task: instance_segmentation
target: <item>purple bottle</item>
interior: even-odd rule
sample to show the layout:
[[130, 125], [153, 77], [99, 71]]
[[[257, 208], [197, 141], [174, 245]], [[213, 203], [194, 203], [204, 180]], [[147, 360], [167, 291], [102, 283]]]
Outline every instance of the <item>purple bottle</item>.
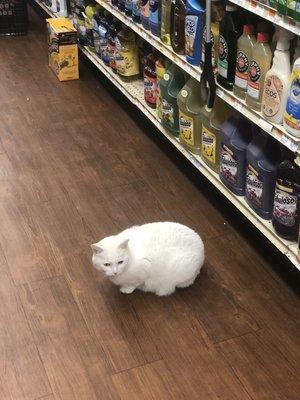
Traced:
[[245, 192], [245, 198], [249, 206], [262, 218], [267, 220], [272, 218], [274, 195], [277, 173], [277, 165], [280, 160], [280, 147], [279, 143], [266, 133], [262, 131], [255, 136], [255, 137], [248, 146], [247, 151], [246, 187]]
[[250, 121], [239, 114], [234, 115], [222, 124], [220, 131], [221, 135], [220, 152], [220, 179], [232, 192], [239, 196], [243, 196], [245, 193], [246, 169], [246, 151], [249, 144], [252, 139], [252, 125]]

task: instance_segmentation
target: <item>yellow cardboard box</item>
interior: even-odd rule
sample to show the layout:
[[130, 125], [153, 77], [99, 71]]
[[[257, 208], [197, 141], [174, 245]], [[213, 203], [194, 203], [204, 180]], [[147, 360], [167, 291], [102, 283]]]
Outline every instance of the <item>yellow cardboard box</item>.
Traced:
[[48, 39], [49, 65], [60, 81], [79, 79], [78, 58], [77, 33], [71, 22], [65, 18], [47, 18]]

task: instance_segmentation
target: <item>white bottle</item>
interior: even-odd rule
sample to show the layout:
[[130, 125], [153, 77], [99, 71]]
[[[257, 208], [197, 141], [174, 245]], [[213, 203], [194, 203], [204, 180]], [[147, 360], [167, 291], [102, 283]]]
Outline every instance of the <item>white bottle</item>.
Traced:
[[277, 42], [276, 50], [275, 50], [272, 67], [267, 73], [265, 77], [262, 100], [262, 113], [265, 119], [271, 122], [278, 124], [282, 123], [288, 95], [289, 87], [289, 79], [291, 71], [289, 46], [290, 48], [289, 38], [282, 35]]
[[67, 4], [66, 0], [56, 0], [57, 6], [57, 12], [59, 17], [67, 17], [68, 15]]
[[290, 80], [289, 93], [286, 106], [286, 109], [284, 114], [283, 123], [286, 130], [293, 135], [300, 138], [300, 57], [298, 57], [294, 63], [292, 72]]
[[300, 56], [300, 36], [298, 36], [297, 45], [295, 49], [295, 51], [293, 61], [294, 63]]

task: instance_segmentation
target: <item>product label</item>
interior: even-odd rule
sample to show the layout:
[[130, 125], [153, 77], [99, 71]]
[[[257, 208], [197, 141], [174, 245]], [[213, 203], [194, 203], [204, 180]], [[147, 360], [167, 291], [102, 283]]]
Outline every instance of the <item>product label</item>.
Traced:
[[227, 146], [223, 144], [221, 148], [220, 161], [220, 174], [224, 180], [234, 185], [237, 183], [237, 174], [238, 168], [237, 161], [234, 156], [234, 154]]
[[146, 101], [154, 105], [156, 105], [157, 91], [157, 81], [156, 77], [151, 77], [145, 74], [144, 77], [144, 96]]
[[174, 124], [174, 110], [171, 104], [169, 104], [167, 100], [163, 99], [162, 102], [162, 120], [167, 124], [172, 127]]
[[[211, 40], [212, 48], [212, 66], [215, 67], [216, 65], [215, 54], [214, 49], [215, 41], [214, 36], [212, 31], [211, 30], [210, 42]], [[205, 47], [203, 44], [202, 49], [201, 60], [203, 64], [205, 60]], [[205, 43], [206, 35], [206, 25], [203, 30], [203, 43]]]
[[159, 12], [158, 4], [158, 0], [151, 0], [149, 1], [150, 13], [150, 21], [154, 24], [158, 24], [159, 20], [159, 15], [158, 10]]
[[216, 143], [217, 145], [216, 139], [216, 135], [212, 132], [204, 125], [202, 125], [201, 149], [203, 156], [212, 163], [215, 164], [216, 162]]
[[287, 102], [286, 111], [284, 115], [284, 120], [287, 125], [296, 130], [300, 133], [300, 69], [294, 67], [291, 77], [291, 84], [289, 96]]
[[227, 59], [228, 55], [228, 47], [227, 43], [225, 39], [222, 35], [220, 35], [219, 40], [219, 54], [218, 67], [218, 71], [219, 75], [227, 79], [228, 69], [228, 63]]
[[138, 60], [136, 54], [135, 49], [131, 48], [122, 48], [120, 42], [117, 38], [116, 41], [115, 60], [117, 71], [121, 76], [133, 76], [138, 74], [139, 72], [139, 67]]
[[246, 179], [246, 191], [245, 193], [248, 200], [252, 203], [259, 207], [262, 205], [263, 187], [263, 183], [259, 176], [258, 172], [249, 164], [247, 168]]
[[237, 56], [236, 64], [235, 81], [235, 85], [240, 88], [242, 89], [246, 89], [247, 87], [248, 73], [249, 64], [249, 60], [246, 54], [242, 51], [238, 51]]
[[198, 16], [192, 15], [186, 15], [185, 22], [185, 49], [186, 55], [191, 56], [191, 58], [194, 54], [194, 44], [197, 30], [198, 20]]
[[267, 78], [265, 82], [263, 94], [262, 105], [262, 110], [263, 114], [267, 117], [272, 117], [276, 115], [279, 111], [282, 97], [283, 85], [282, 81], [276, 76], [272, 75]]
[[248, 76], [247, 89], [247, 94], [251, 97], [255, 99], [259, 99], [260, 89], [261, 89], [261, 85], [259, 81], [261, 76], [261, 69], [258, 63], [254, 60], [252, 60], [250, 64]]
[[274, 200], [273, 217], [280, 223], [284, 225], [289, 227], [295, 225], [295, 219], [297, 208], [297, 202], [298, 196], [294, 192], [292, 188], [286, 187], [277, 183], [275, 193]]
[[179, 120], [180, 136], [186, 143], [192, 146], [194, 145], [194, 134], [193, 119], [180, 111], [179, 112]]

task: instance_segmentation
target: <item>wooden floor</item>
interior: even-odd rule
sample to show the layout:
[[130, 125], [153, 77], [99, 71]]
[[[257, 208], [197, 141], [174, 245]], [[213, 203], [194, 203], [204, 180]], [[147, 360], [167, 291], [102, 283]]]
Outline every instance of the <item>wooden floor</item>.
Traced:
[[[288, 267], [250, 227], [234, 213], [225, 201], [182, 161], [159, 139], [152, 140], [157, 133], [125, 102], [111, 86], [82, 63], [81, 80], [60, 84], [47, 66], [45, 32], [43, 20], [31, 12], [31, 31], [28, 37], [0, 38], [0, 400], [7, 400], [95, 400], [182, 400], [298, 400], [300, 391], [299, 378], [299, 299], [294, 291], [295, 282], [294, 269], [283, 274]], [[194, 286], [165, 299], [137, 292], [129, 296], [120, 294], [116, 288], [92, 270], [90, 244], [104, 236], [115, 233], [128, 226], [154, 220], [174, 220], [190, 225], [202, 235], [206, 246], [206, 262], [202, 273]]]

